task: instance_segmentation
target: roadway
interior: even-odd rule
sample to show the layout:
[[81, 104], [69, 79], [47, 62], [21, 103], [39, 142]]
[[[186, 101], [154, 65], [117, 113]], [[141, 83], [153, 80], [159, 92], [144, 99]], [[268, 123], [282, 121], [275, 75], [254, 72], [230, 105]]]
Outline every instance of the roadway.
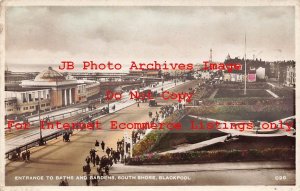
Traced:
[[[5, 149], [5, 153], [11, 150], [21, 146], [32, 141], [39, 139], [40, 135], [39, 128], [37, 128], [39, 121], [36, 123], [31, 123], [32, 126], [37, 126], [26, 130], [15, 130], [6, 136]], [[88, 112], [83, 113], [81, 112], [75, 113], [71, 116], [69, 112], [78, 110], [82, 110], [79, 108], [67, 108], [42, 115], [41, 118], [42, 119], [48, 116], [50, 117], [63, 114], [67, 113], [64, 118], [60, 117], [62, 123], [70, 123], [76, 121], [84, 115], [95, 112], [100, 110], [104, 107], [107, 107], [107, 104], [101, 104], [101, 106], [95, 110]], [[110, 112], [115, 112], [132, 105], [135, 104], [135, 100], [129, 98], [129, 94], [128, 93], [123, 96], [122, 100], [110, 103]], [[175, 85], [172, 81], [168, 81], [163, 84], [159, 83], [157, 87], [151, 89], [154, 91], [156, 90], [160, 92], [162, 87], [166, 90], [171, 88], [175, 86]], [[55, 129], [45, 129], [41, 131], [44, 136], [50, 135], [61, 130]], [[29, 121], [34, 121], [38, 119], [38, 116], [29, 117]], [[112, 109], [113, 105], [115, 105], [115, 110]], [[185, 92], [189, 90], [184, 89]], [[182, 85], [182, 82], [178, 83]], [[181, 88], [180, 91], [184, 91]]]
[[[63, 142], [61, 137], [48, 142], [47, 145], [38, 147], [31, 149], [31, 162], [15, 161], [16, 162], [7, 161], [5, 170], [6, 176], [5, 181], [7, 185], [57, 185], [57, 182], [49, 181], [41, 181], [38, 183], [30, 181], [16, 181], [15, 176], [36, 176], [40, 175], [49, 176], [69, 176], [82, 175], [82, 166], [84, 163], [85, 159], [89, 154], [89, 150], [94, 147], [94, 145], [96, 138], [100, 143], [103, 139], [106, 145], [115, 149], [117, 140], [121, 140], [124, 134], [124, 130], [110, 130], [110, 120], [116, 120], [120, 122], [146, 122], [150, 120], [148, 114], [149, 111], [155, 112], [159, 111], [159, 107], [149, 107], [147, 103], [141, 103], [139, 108], [135, 102], [123, 109], [98, 119], [102, 125], [103, 130], [96, 130], [76, 131], [71, 138], [71, 142]], [[183, 85], [179, 85], [169, 90], [175, 92], [187, 92], [190, 87], [195, 87], [198, 81], [190, 81], [192, 82], [187, 82]], [[175, 102], [172, 100], [163, 100], [160, 98], [157, 99], [159, 106]], [[105, 154], [101, 151], [97, 151], [97, 153], [100, 157]], [[168, 87], [164, 84], [164, 90]], [[115, 109], [119, 109], [117, 105]]]

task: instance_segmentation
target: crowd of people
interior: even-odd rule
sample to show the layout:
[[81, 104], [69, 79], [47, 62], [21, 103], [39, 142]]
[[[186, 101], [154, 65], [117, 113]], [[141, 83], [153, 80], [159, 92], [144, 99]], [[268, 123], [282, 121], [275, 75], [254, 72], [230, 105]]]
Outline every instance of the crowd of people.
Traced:
[[[103, 180], [105, 175], [106, 176], [110, 176], [110, 168], [115, 164], [119, 163], [119, 162], [123, 163], [125, 161], [124, 154], [124, 145], [128, 145], [124, 142], [124, 137], [122, 140], [118, 140], [116, 146], [117, 144], [117, 148], [116, 150], [111, 147], [110, 147], [103, 141], [101, 141], [101, 144], [97, 139], [95, 142], [95, 148], [91, 148], [89, 152], [89, 154], [85, 159], [85, 163], [82, 168], [87, 178], [86, 180], [86, 184], [88, 187], [92, 183], [93, 186], [97, 186], [99, 182], [99, 180]], [[90, 175], [94, 167], [97, 173]], [[126, 149], [128, 151], [127, 146]], [[98, 178], [96, 177], [100, 177], [100, 179]]]

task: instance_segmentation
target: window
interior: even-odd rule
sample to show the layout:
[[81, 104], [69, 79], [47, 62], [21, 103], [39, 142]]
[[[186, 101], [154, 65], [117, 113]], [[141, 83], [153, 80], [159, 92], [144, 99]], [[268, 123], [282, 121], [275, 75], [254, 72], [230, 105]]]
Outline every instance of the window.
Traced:
[[29, 101], [33, 101], [32, 95], [31, 94], [27, 94], [29, 95]]
[[22, 95], [23, 103], [27, 102], [26, 101], [26, 98], [24, 93], [20, 94]]
[[23, 110], [28, 110], [28, 107], [23, 107]]

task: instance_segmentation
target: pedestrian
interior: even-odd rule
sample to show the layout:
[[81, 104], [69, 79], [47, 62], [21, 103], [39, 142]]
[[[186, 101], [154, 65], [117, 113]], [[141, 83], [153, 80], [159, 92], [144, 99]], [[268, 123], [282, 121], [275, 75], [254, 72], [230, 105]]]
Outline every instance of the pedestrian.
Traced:
[[152, 118], [152, 113], [153, 112], [149, 111], [149, 117]]
[[98, 176], [94, 175], [92, 177], [92, 185], [94, 186], [98, 186], [98, 182], [97, 177]]
[[124, 148], [123, 148], [120, 153], [121, 155], [121, 160], [125, 159], [124, 158]]
[[137, 107], [139, 107], [139, 100], [137, 103]]
[[104, 173], [103, 168], [99, 167], [98, 166], [97, 171], [99, 175], [99, 176], [103, 177], [104, 175]]
[[103, 142], [102, 140], [101, 145], [103, 151], [104, 153], [105, 145], [104, 140]]
[[95, 146], [98, 147], [99, 145], [99, 143], [96, 139]]
[[107, 147], [106, 152], [107, 156], [109, 156], [111, 151], [109, 147]]
[[91, 159], [94, 167], [95, 167], [96, 161], [95, 157], [92, 157]]
[[96, 165], [99, 165], [100, 161], [100, 158], [97, 154], [95, 160]]
[[85, 160], [88, 165], [90, 162], [90, 157], [88, 155]]
[[120, 160], [120, 151], [117, 151], [116, 154], [116, 158], [119, 163]]
[[30, 151], [28, 150], [27, 149], [26, 154], [27, 161], [30, 161]]
[[107, 166], [105, 166], [105, 172], [108, 177], [109, 175], [109, 167]]
[[16, 150], [18, 157], [19, 158], [21, 158], [21, 150], [22, 149], [18, 148]]
[[86, 173], [89, 174], [90, 174], [91, 170], [90, 165], [88, 163], [86, 166]]
[[67, 186], [67, 184], [64, 179], [61, 179], [60, 184], [59, 182], [59, 186]]
[[117, 164], [117, 152], [114, 152], [113, 157], [114, 163]]
[[21, 155], [22, 155], [23, 162], [24, 161], [26, 161], [26, 155], [25, 151], [24, 152], [23, 151]]
[[96, 152], [92, 147], [90, 151], [90, 156], [91, 160], [95, 159]]
[[90, 184], [90, 178], [89, 174], [87, 174], [86, 185], [89, 186]]

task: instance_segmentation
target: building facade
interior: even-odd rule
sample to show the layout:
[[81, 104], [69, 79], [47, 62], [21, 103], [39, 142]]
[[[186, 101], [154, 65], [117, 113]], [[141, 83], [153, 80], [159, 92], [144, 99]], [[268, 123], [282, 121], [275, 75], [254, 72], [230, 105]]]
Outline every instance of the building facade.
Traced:
[[65, 76], [61, 73], [52, 69], [50, 66], [48, 69], [41, 72], [33, 79], [29, 80], [22, 80], [20, 85], [10, 86], [6, 86], [5, 91], [5, 102], [6, 114], [7, 116], [12, 115], [33, 114], [37, 113], [39, 107], [41, 112], [68, 106], [78, 103], [86, 102], [88, 98], [100, 92], [100, 88], [99, 83], [95, 82], [94, 83], [90, 82], [89, 83], [81, 82], [69, 75]]

